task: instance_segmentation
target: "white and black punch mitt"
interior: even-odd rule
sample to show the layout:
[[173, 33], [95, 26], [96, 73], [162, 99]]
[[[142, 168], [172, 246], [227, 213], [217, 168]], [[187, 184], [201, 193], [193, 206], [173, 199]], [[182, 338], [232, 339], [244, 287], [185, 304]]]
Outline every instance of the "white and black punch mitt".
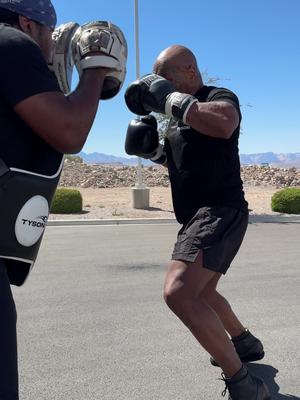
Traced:
[[80, 77], [84, 69], [104, 67], [109, 69], [105, 78], [101, 95], [101, 99], [109, 99], [115, 96], [120, 90], [126, 77], [126, 66], [128, 49], [126, 40], [121, 30], [115, 25], [107, 21], [95, 21], [84, 25], [78, 28], [72, 40], [72, 50], [74, 62]]
[[51, 60], [49, 67], [55, 74], [59, 83], [60, 88], [64, 94], [68, 94], [71, 90], [72, 75], [74, 67], [74, 62], [72, 54], [72, 38], [79, 27], [79, 24], [72, 22], [70, 22], [65, 24], [59, 25], [54, 31], [52, 35], [53, 46], [53, 50]]

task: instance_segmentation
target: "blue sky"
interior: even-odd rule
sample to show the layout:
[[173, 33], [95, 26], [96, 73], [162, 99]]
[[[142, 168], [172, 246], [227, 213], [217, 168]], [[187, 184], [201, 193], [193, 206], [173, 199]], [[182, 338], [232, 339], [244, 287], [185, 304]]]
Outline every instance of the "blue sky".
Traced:
[[[141, 75], [150, 72], [156, 56], [165, 48], [173, 44], [181, 44], [190, 48], [196, 56], [201, 71], [207, 71], [209, 76], [224, 78], [217, 84], [229, 88], [237, 94], [242, 105], [243, 123], [243, 133], [240, 139], [240, 153], [277, 152], [300, 152], [300, 23], [300, 0], [219, 0], [207, 1], [195, 0], [179, 1], [139, 0], [139, 30]], [[134, 0], [101, 1], [97, 0], [74, 1], [66, 0], [52, 0], [58, 15], [58, 24], [74, 20], [80, 24], [94, 20], [110, 20], [122, 29], [128, 41], [129, 52], [127, 76], [122, 90], [118, 96], [108, 101], [102, 101], [94, 124], [83, 150], [87, 152], [99, 152], [124, 156], [124, 140], [128, 123], [135, 116], [126, 109], [124, 101], [124, 89], [136, 78], [134, 35]]]

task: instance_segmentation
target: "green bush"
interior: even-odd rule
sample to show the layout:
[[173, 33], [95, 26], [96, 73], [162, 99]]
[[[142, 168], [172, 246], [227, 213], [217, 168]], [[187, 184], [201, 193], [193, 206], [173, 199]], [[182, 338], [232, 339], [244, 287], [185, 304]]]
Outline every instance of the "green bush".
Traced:
[[290, 214], [300, 214], [300, 188], [287, 188], [277, 192], [273, 194], [271, 201], [271, 205], [272, 211]]
[[83, 163], [83, 159], [80, 156], [67, 154], [66, 156], [65, 154], [65, 162], [66, 160], [71, 161], [77, 163]]
[[77, 190], [73, 189], [61, 188], [57, 188], [51, 207], [51, 213], [58, 214], [64, 214], [82, 212], [82, 197], [81, 193]]

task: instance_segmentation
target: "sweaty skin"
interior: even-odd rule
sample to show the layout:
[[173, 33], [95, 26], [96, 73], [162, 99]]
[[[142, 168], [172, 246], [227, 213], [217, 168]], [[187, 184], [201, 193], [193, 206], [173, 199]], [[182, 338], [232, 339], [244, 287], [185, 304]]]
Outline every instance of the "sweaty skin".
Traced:
[[[179, 45], [173, 45], [162, 51], [155, 62], [153, 68], [153, 72], [172, 82], [177, 91], [193, 95], [203, 87], [203, 81], [194, 54], [186, 47]], [[221, 101], [215, 101], [207, 103], [195, 102], [191, 107], [186, 118], [188, 124], [197, 131], [208, 136], [225, 139], [229, 139], [239, 124], [239, 116], [237, 111], [234, 106], [227, 102]]]

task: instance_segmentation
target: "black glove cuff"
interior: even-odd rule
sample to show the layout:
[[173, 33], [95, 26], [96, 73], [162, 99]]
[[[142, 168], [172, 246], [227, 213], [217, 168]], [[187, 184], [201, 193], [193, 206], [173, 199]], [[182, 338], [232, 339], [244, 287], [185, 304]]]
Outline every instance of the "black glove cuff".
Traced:
[[162, 165], [166, 165], [167, 161], [167, 157], [162, 145], [160, 143], [159, 146], [156, 151], [156, 154], [150, 158], [151, 160], [152, 161], [158, 164]]

